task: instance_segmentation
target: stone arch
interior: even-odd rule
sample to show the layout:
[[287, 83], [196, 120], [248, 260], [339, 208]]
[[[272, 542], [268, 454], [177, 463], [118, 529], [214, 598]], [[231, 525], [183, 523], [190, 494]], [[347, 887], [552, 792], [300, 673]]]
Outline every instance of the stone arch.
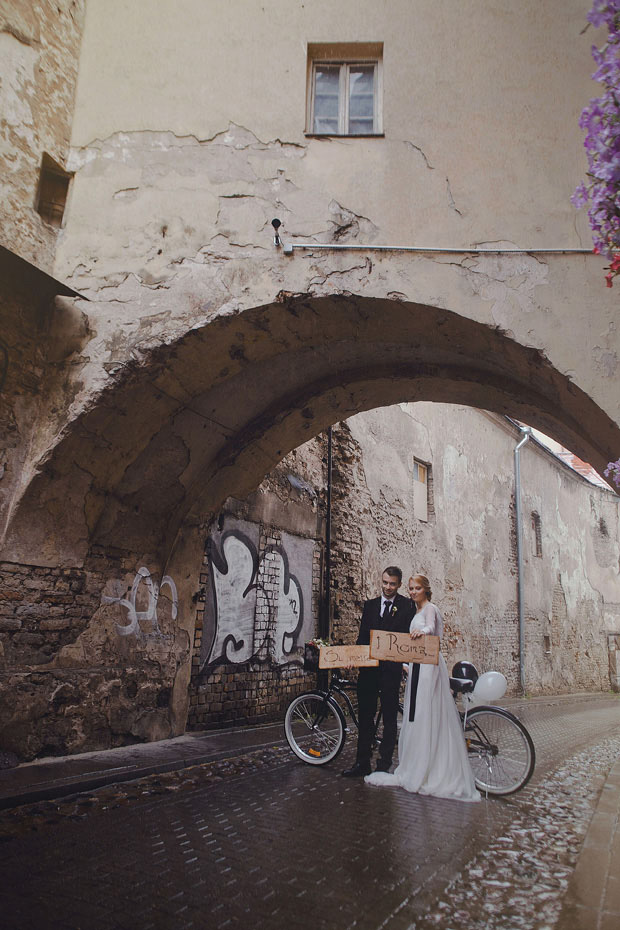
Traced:
[[[155, 739], [184, 732], [187, 720], [195, 620], [206, 527], [227, 497], [244, 498], [289, 451], [334, 423], [373, 407], [418, 400], [463, 404], [514, 416], [542, 429], [600, 469], [620, 448], [620, 429], [595, 400], [533, 348], [521, 344], [500, 330], [442, 308], [407, 301], [346, 295], [318, 297], [284, 293], [269, 304], [219, 316], [122, 368], [114, 383], [69, 424], [16, 505], [0, 555], [29, 575], [36, 574], [43, 589], [55, 597], [55, 579], [83, 590], [81, 617], [46, 663], [39, 687], [41, 706], [48, 707], [59, 681], [73, 681], [72, 706], [80, 708], [75, 732], [69, 719], [23, 728], [30, 709], [18, 704], [3, 737], [29, 758], [46, 745], [48, 727], [62, 752], [100, 746], [100, 734], [116, 720], [132, 738]], [[118, 663], [129, 680], [142, 682], [137, 696], [121, 690], [120, 697], [108, 697], [118, 685]], [[7, 690], [30, 673], [30, 660], [5, 680]], [[119, 623], [137, 628], [141, 636], [119, 635]], [[100, 723], [85, 722], [91, 711]]]
[[[125, 368], [116, 382], [81, 417], [71, 423], [20, 501], [7, 536], [3, 557], [32, 564], [80, 564], [92, 545], [120, 548], [155, 559], [164, 569], [183, 526], [214, 512], [227, 496], [245, 496], [287, 452], [333, 423], [367, 409], [405, 401], [425, 400], [464, 404], [519, 418], [546, 432], [601, 470], [620, 448], [620, 430], [613, 420], [566, 375], [555, 369], [540, 351], [522, 345], [498, 329], [441, 308], [404, 301], [347, 295], [323, 297], [283, 294], [270, 304], [218, 318]], [[64, 516], [72, 502], [79, 517], [68, 528]]]

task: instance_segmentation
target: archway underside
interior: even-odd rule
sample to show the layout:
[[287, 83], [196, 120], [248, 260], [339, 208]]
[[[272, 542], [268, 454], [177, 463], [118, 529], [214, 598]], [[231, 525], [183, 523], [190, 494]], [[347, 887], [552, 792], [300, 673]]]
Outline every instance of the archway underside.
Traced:
[[[409, 303], [347, 296], [338, 298], [294, 298], [216, 320], [170, 346], [161, 347], [114, 386], [91, 409], [69, 427], [23, 496], [9, 529], [2, 557], [31, 564], [80, 564], [93, 543], [151, 555], [165, 566], [184, 521], [196, 522], [213, 513], [228, 496], [244, 497], [286, 453], [332, 424], [370, 408], [408, 401], [433, 401], [471, 406], [519, 418], [551, 435], [600, 470], [620, 449], [620, 430], [614, 421], [565, 375], [555, 370], [540, 352], [517, 343], [497, 330], [445, 310]], [[65, 517], [69, 511], [77, 515], [69, 525]]]

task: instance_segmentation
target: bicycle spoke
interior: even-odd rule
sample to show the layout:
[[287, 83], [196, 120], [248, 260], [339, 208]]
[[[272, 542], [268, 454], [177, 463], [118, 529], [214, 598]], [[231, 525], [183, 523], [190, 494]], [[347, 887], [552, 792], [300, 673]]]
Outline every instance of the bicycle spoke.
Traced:
[[330, 761], [340, 753], [345, 741], [344, 723], [342, 713], [332, 700], [328, 700], [326, 695], [319, 692], [303, 694], [292, 701], [285, 716], [285, 734], [293, 752], [303, 761], [312, 764], [323, 764]]
[[527, 732], [520, 722], [509, 713], [500, 708], [481, 708], [470, 711], [465, 733], [471, 766], [477, 786], [482, 791], [497, 794], [508, 794], [520, 789], [529, 780], [534, 767], [535, 755], [533, 746]]

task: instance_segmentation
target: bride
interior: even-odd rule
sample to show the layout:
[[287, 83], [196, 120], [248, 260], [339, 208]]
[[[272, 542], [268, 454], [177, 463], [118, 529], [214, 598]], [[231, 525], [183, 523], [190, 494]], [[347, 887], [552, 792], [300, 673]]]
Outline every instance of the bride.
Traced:
[[[461, 721], [450, 690], [448, 673], [443, 657], [440, 652], [438, 665], [415, 663], [410, 664], [405, 694], [403, 721], [399, 738], [399, 764], [393, 773], [375, 772], [365, 777], [367, 784], [378, 786], [400, 786], [411, 792], [472, 802], [480, 800], [468, 759]], [[430, 581], [424, 575], [414, 575], [409, 582], [409, 593], [418, 608], [410, 626], [410, 636], [415, 639], [426, 634], [443, 635], [443, 618], [436, 606], [431, 603]]]

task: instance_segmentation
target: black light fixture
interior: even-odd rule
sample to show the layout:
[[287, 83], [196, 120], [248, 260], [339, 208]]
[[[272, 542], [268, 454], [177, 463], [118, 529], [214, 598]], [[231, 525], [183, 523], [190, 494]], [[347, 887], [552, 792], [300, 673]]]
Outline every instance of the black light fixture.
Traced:
[[270, 222], [274, 229], [274, 245], [278, 248], [281, 244], [281, 240], [278, 231], [282, 224], [278, 218], [275, 218]]

